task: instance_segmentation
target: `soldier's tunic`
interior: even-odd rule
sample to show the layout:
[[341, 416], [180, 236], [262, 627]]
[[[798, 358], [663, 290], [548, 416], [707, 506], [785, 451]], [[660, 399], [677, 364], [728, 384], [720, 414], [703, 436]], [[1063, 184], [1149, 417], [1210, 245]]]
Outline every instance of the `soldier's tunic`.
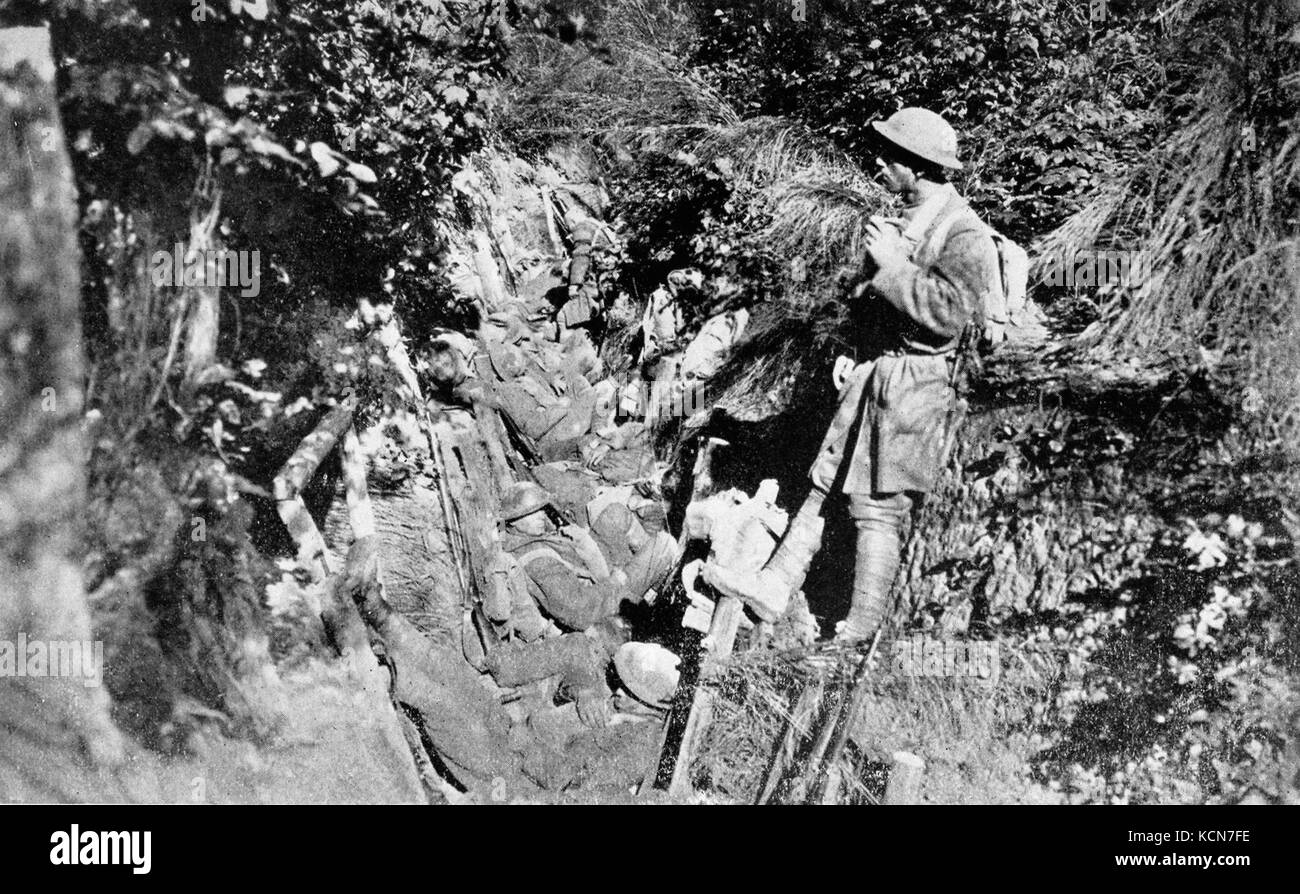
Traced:
[[577, 454], [579, 439], [590, 430], [598, 397], [596, 390], [575, 370], [548, 371], [519, 350], [507, 345], [493, 344], [473, 361], [477, 374], [474, 387], [462, 389], [475, 399], [503, 412], [523, 434], [534, 440], [542, 458], [547, 461], [561, 459]]
[[655, 460], [651, 440], [651, 432], [644, 424], [637, 422], [625, 422], [613, 430], [594, 434], [580, 442], [580, 452], [585, 466], [595, 472], [606, 482], [612, 484], [624, 484], [649, 478], [653, 474]]
[[630, 599], [628, 590], [611, 578], [609, 568], [599, 547], [585, 529], [575, 526], [566, 526], [557, 531], [539, 535], [508, 533], [503, 537], [502, 547], [512, 553], [527, 575], [529, 592], [543, 612], [565, 630], [580, 631], [616, 612], [623, 601]]
[[716, 314], [709, 318], [682, 349], [661, 359], [655, 373], [654, 396], [647, 413], [647, 422], [661, 422], [671, 418], [685, 418], [704, 408], [706, 402], [703, 387], [724, 365], [736, 343], [744, 333], [750, 314], [745, 308]]
[[668, 576], [676, 560], [676, 539], [662, 528], [662, 509], [658, 502], [639, 495], [632, 485], [606, 488], [585, 507], [591, 533], [612, 568], [620, 569], [627, 575], [627, 587], [633, 598], [639, 600]]
[[602, 484], [601, 476], [584, 467], [579, 460], [562, 460], [537, 465], [532, 468], [533, 477], [546, 492], [551, 495], [554, 503], [567, 518], [578, 519], [585, 516], [587, 503], [596, 497]]
[[749, 310], [743, 308], [714, 315], [708, 319], [688, 345], [683, 353], [680, 373], [688, 388], [694, 383], [708, 381], [722, 368], [735, 345], [744, 333], [750, 318]]
[[[609, 227], [600, 219], [609, 200], [603, 189], [594, 184], [562, 183], [552, 194], [559, 218], [572, 246], [571, 264], [577, 264], [577, 272], [571, 269], [568, 283], [584, 286], [578, 294], [570, 298], [558, 309], [557, 318], [565, 330], [589, 324], [598, 316], [599, 306], [593, 295], [598, 294], [599, 284], [589, 289], [584, 281], [591, 270], [591, 252], [601, 242], [612, 250], [617, 246], [616, 239]], [[550, 220], [551, 236], [558, 252], [563, 248], [555, 223]]]
[[[878, 269], [860, 290], [887, 304], [896, 335], [882, 356], [858, 366], [845, 385], [840, 404], [810, 474], [814, 484], [828, 492], [841, 475], [844, 494], [927, 492], [933, 488], [958, 398], [950, 382], [960, 335], [981, 307], [983, 292], [1000, 278], [996, 248], [984, 224], [950, 185], [920, 205], [907, 210], [904, 236], [917, 244], [911, 258]], [[846, 452], [851, 460], [844, 466]]]

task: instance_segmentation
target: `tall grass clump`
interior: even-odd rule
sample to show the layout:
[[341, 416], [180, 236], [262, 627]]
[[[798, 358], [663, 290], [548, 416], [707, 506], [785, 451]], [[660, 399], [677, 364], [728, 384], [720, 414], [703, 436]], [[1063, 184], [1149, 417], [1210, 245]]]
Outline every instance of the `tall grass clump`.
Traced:
[[1043, 243], [1043, 258], [1094, 248], [1142, 252], [1149, 275], [1102, 289], [1099, 319], [1080, 336], [1084, 345], [1131, 356], [1160, 357], [1186, 368], [1204, 369], [1225, 386], [1264, 445], [1290, 444], [1300, 422], [1300, 255], [1295, 224], [1300, 208], [1300, 57], [1297, 52], [1297, 23], [1289, 4], [1260, 0], [1245, 3], [1204, 0], [1168, 5], [1165, 18], [1174, 50], [1168, 120], [1179, 121], [1145, 163], [1102, 192]]

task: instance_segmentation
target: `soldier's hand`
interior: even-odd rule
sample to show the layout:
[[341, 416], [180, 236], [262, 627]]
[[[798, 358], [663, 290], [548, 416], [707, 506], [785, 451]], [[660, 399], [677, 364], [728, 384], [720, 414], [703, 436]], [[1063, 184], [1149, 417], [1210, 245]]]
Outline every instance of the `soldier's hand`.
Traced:
[[850, 376], [856, 367], [856, 363], [850, 358], [841, 354], [836, 360], [832, 373], [833, 382], [837, 391], [843, 391]]
[[589, 688], [578, 692], [575, 697], [575, 705], [579, 718], [584, 725], [590, 728], [603, 728], [608, 725], [612, 712], [611, 695], [607, 687], [603, 686], [596, 688]]
[[873, 220], [868, 227], [866, 233], [865, 250], [879, 267], [893, 266], [907, 258], [909, 254], [907, 244], [901, 233], [895, 226], [880, 220]]

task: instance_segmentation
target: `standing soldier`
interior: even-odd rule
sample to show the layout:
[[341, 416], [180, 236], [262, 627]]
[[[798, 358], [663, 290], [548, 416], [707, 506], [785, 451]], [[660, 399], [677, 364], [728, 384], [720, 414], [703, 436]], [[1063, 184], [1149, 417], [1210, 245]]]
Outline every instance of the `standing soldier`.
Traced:
[[877, 302], [886, 345], [875, 357], [856, 367], [844, 357], [835, 367], [841, 401], [810, 474], [814, 486], [773, 555], [760, 572], [742, 573], [711, 564], [703, 570], [705, 580], [723, 593], [741, 598], [765, 619], [779, 616], [801, 583], [821, 542], [823, 501], [836, 484], [845, 492], [857, 530], [856, 562], [851, 610], [837, 632], [838, 641], [872, 639], [885, 616], [900, 560], [903, 529], [917, 500], [934, 486], [943, 456], [964, 408], [955, 391], [959, 359], [980, 317], [986, 289], [1001, 288], [1000, 258], [988, 228], [948, 182], [948, 171], [961, 169], [955, 131], [941, 116], [923, 109], [909, 107], [874, 125], [879, 145], [877, 162], [885, 187], [902, 198], [907, 208], [898, 224], [874, 221], [865, 244], [870, 260], [853, 295]]

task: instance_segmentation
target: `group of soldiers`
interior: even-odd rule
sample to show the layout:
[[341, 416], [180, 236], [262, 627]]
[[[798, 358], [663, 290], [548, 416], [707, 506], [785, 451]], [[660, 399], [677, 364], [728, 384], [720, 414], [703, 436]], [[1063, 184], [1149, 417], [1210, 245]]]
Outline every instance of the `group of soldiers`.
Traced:
[[675, 688], [677, 657], [632, 641], [627, 615], [654, 599], [677, 562], [677, 541], [669, 532], [646, 424], [637, 418], [619, 418], [619, 385], [605, 375], [588, 327], [564, 325], [560, 320], [567, 302], [554, 309], [519, 302], [486, 318], [473, 339], [450, 332], [433, 341], [428, 370], [441, 398], [485, 418], [498, 417], [504, 425], [501, 441], [523, 460], [514, 467], [528, 470], [503, 487], [496, 511], [497, 548], [492, 573], [500, 585], [487, 588], [464, 635], [466, 658], [504, 687], [529, 687], [528, 698], [513, 703], [516, 713], [552, 703], [559, 694], [570, 695], [582, 724], [600, 728], [610, 719], [612, 700], [605, 678], [612, 662], [628, 696], [624, 708], [651, 714]]
[[[566, 691], [582, 724], [601, 728], [611, 719], [610, 678], [622, 682], [631, 710], [663, 710], [677, 683], [677, 656], [651, 643], [635, 642], [628, 619], [638, 605], [652, 603], [684, 553], [667, 526], [648, 422], [669, 388], [691, 388], [715, 373], [747, 324], [745, 311], [718, 312], [689, 334], [679, 297], [704, 285], [695, 271], [677, 271], [645, 307], [640, 374], [652, 384], [649, 401], [629, 400], [629, 386], [605, 376], [597, 344], [605, 310], [590, 285], [589, 248], [608, 229], [592, 220], [593, 200], [561, 204], [554, 220], [570, 234], [568, 278], [536, 300], [521, 298], [489, 313], [473, 339], [451, 332], [436, 340], [427, 366], [444, 400], [498, 418], [528, 472], [504, 487], [496, 515], [500, 558], [491, 572], [503, 585], [488, 588], [463, 636], [466, 659], [503, 686], [531, 690], [532, 708], [552, 705]], [[878, 330], [869, 334], [876, 347], [861, 364], [841, 357], [833, 372], [841, 400], [810, 473], [814, 487], [788, 524], [769, 496], [729, 500], [712, 514], [725, 519], [742, 507], [734, 527], [764, 533], [762, 554], [720, 538], [708, 561], [687, 568], [692, 587], [741, 599], [762, 622], [785, 615], [821, 543], [823, 504], [832, 493], [843, 493], [858, 531], [852, 605], [835, 638], [852, 643], [873, 638], [887, 615], [906, 525], [915, 506], [932, 487], [965, 408], [956, 387], [965, 350], [985, 330], [989, 294], [1001, 288], [1000, 259], [991, 232], [948, 182], [949, 172], [961, 169], [955, 132], [938, 114], [906, 108], [877, 125], [879, 178], [905, 205], [900, 218], [873, 220], [850, 300], [876, 305]], [[697, 528], [714, 517], [698, 513]]]

